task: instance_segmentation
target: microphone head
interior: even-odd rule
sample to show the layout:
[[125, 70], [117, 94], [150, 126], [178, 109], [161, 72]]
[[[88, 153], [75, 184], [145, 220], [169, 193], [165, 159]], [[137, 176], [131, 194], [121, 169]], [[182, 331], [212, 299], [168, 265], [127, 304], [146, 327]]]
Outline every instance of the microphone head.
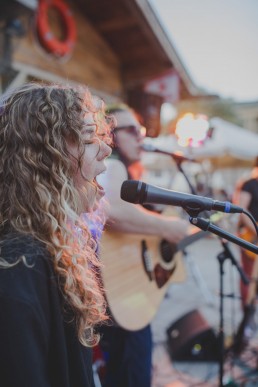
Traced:
[[140, 181], [132, 180], [127, 180], [122, 183], [120, 194], [121, 199], [128, 202], [133, 203], [137, 203], [135, 204], [141, 203], [145, 196], [146, 184]]
[[192, 162], [197, 162], [196, 160], [185, 156], [182, 153], [178, 152], [171, 152], [156, 148], [156, 147], [151, 144], [147, 143], [146, 143], [141, 146], [141, 149], [146, 152], [154, 152], [169, 156], [173, 158], [175, 162], [181, 162], [185, 161]]

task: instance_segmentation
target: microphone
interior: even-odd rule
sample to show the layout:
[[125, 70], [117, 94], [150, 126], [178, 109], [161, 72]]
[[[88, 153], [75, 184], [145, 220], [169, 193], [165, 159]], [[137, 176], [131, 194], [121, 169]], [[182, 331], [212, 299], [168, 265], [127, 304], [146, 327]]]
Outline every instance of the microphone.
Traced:
[[132, 180], [128, 180], [123, 182], [120, 195], [122, 200], [132, 203], [148, 204], [152, 203], [169, 205], [181, 207], [193, 217], [197, 216], [201, 212], [207, 210], [213, 210], [228, 213], [242, 213], [243, 209], [229, 202], [218, 201], [211, 198], [174, 191], [147, 184], [141, 181]]
[[188, 161], [192, 162], [196, 162], [196, 160], [192, 159], [176, 153], [173, 153], [159, 149], [154, 146], [151, 144], [143, 144], [141, 147], [143, 151], [148, 152], [154, 152], [158, 153], [172, 157], [175, 161], [179, 162]]

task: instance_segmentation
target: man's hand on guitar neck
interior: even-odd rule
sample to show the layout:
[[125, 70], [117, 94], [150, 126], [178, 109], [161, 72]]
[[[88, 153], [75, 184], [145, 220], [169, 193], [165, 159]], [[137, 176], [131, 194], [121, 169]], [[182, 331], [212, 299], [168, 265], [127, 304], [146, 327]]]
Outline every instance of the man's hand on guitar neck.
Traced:
[[159, 220], [160, 224], [160, 233], [159, 235], [163, 238], [172, 243], [176, 243], [180, 242], [183, 238], [189, 235], [191, 226], [188, 221], [180, 219], [181, 218], [175, 217], [170, 216], [172, 217], [162, 216], [162, 214]]

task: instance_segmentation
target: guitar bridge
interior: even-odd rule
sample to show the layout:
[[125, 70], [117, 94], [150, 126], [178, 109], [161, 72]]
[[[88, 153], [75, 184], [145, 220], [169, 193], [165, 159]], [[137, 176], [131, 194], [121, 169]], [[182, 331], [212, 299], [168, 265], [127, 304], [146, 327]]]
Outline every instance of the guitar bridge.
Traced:
[[142, 261], [144, 268], [145, 271], [150, 281], [154, 280], [153, 279], [153, 264], [152, 259], [150, 255], [148, 250], [146, 241], [142, 239], [141, 244], [141, 253]]

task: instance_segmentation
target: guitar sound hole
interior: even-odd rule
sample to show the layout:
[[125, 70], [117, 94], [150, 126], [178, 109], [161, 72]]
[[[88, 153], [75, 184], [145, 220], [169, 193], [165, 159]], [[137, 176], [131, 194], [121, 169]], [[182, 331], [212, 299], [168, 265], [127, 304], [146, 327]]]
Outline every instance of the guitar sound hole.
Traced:
[[177, 251], [177, 249], [176, 245], [174, 245], [163, 239], [160, 243], [160, 252], [161, 256], [164, 261], [164, 262], [169, 263], [173, 261], [174, 255]]

